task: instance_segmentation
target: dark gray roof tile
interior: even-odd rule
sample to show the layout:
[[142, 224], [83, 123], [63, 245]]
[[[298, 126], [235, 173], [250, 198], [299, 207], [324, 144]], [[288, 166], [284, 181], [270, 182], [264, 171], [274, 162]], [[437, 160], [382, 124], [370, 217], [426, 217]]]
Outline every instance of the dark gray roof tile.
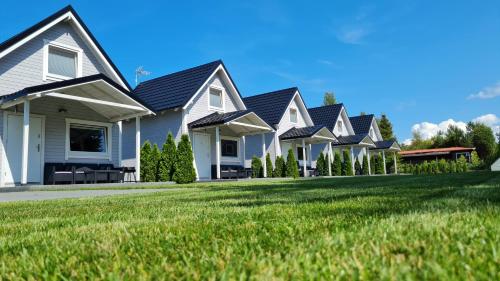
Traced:
[[316, 124], [321, 124], [325, 126], [330, 130], [333, 131], [335, 124], [336, 120], [337, 120], [342, 108], [344, 104], [340, 103], [338, 104], [324, 106], [313, 108], [308, 109], [310, 115], [315, 125]]

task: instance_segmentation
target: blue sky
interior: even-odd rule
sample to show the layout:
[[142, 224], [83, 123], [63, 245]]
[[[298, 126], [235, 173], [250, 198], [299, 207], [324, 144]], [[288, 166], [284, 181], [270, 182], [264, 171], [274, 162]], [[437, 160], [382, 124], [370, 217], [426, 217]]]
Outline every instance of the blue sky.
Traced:
[[0, 13], [0, 41], [5, 39], [31, 25], [68, 4], [71, 3], [132, 85], [134, 78], [134, 69], [142, 64], [154, 77], [218, 59], [223, 59], [242, 94], [247, 96], [293, 86], [300, 88], [307, 105], [311, 107], [321, 105], [324, 91], [335, 91], [338, 100], [345, 103], [350, 115], [357, 115], [362, 111], [375, 114], [386, 113], [393, 123], [396, 135], [401, 142], [411, 136], [412, 127], [425, 133], [436, 131], [442, 121], [453, 119], [440, 125], [479, 118], [492, 126], [500, 126], [500, 1], [482, 1], [479, 6], [476, 1], [312, 1], [265, 1], [42, 1], [26, 1], [4, 1]]

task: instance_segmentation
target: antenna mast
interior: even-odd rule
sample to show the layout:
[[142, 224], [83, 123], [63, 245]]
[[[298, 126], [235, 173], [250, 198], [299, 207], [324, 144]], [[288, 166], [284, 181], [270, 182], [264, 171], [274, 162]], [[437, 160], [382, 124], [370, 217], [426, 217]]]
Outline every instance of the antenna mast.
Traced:
[[139, 83], [139, 80], [141, 76], [146, 76], [151, 74], [151, 72], [144, 70], [143, 66], [139, 66], [135, 71], [135, 81], [136, 87]]

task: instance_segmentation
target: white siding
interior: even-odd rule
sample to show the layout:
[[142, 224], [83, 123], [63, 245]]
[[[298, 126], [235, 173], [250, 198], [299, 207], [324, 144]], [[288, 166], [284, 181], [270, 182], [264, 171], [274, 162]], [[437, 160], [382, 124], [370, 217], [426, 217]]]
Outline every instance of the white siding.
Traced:
[[[63, 22], [56, 25], [28, 42], [12, 52], [0, 60], [0, 95], [4, 95], [9, 94], [30, 86], [53, 82], [54, 81], [43, 81], [43, 52], [44, 40], [54, 41], [74, 47], [83, 49], [82, 66], [82, 75], [86, 76], [101, 73], [107, 74], [90, 49], [84, 42], [72, 26], [68, 23]], [[108, 74], [109, 78], [113, 76]]]
[[229, 89], [221, 79], [217, 73], [207, 84], [204, 88], [201, 89], [201, 93], [195, 98], [191, 106], [187, 107], [188, 113], [186, 117], [188, 125], [191, 122], [199, 119], [217, 111], [209, 110], [208, 102], [209, 100], [209, 92], [210, 86], [214, 85], [214, 86], [225, 89], [224, 101], [225, 103], [225, 112], [229, 112], [238, 110], [242, 110], [242, 108], [239, 108], [237, 104], [234, 99], [233, 95], [229, 93]]
[[500, 158], [492, 164], [491, 169], [493, 171], [500, 171]]
[[[168, 110], [153, 116], [149, 116], [141, 118], [141, 145], [147, 140], [153, 144], [157, 144], [161, 150], [163, 143], [164, 143], [169, 132], [171, 131], [177, 143], [181, 137], [181, 131], [182, 115], [180, 110], [178, 111]], [[131, 120], [123, 122], [122, 137], [122, 158], [126, 165], [134, 164], [135, 154], [135, 131], [136, 127], [135, 119], [131, 119]]]

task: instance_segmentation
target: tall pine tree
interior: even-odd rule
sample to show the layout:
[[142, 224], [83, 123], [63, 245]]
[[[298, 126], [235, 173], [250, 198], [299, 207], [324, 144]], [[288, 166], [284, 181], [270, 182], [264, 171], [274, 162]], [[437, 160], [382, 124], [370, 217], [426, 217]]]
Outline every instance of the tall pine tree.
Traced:
[[384, 141], [385, 140], [391, 140], [395, 139], [391, 122], [389, 120], [385, 114], [382, 114], [380, 119], [377, 119], [378, 126], [380, 130], [381, 135]]
[[336, 95], [332, 92], [326, 92], [324, 95], [323, 105], [325, 106], [329, 105], [333, 105], [337, 103], [335, 96]]

